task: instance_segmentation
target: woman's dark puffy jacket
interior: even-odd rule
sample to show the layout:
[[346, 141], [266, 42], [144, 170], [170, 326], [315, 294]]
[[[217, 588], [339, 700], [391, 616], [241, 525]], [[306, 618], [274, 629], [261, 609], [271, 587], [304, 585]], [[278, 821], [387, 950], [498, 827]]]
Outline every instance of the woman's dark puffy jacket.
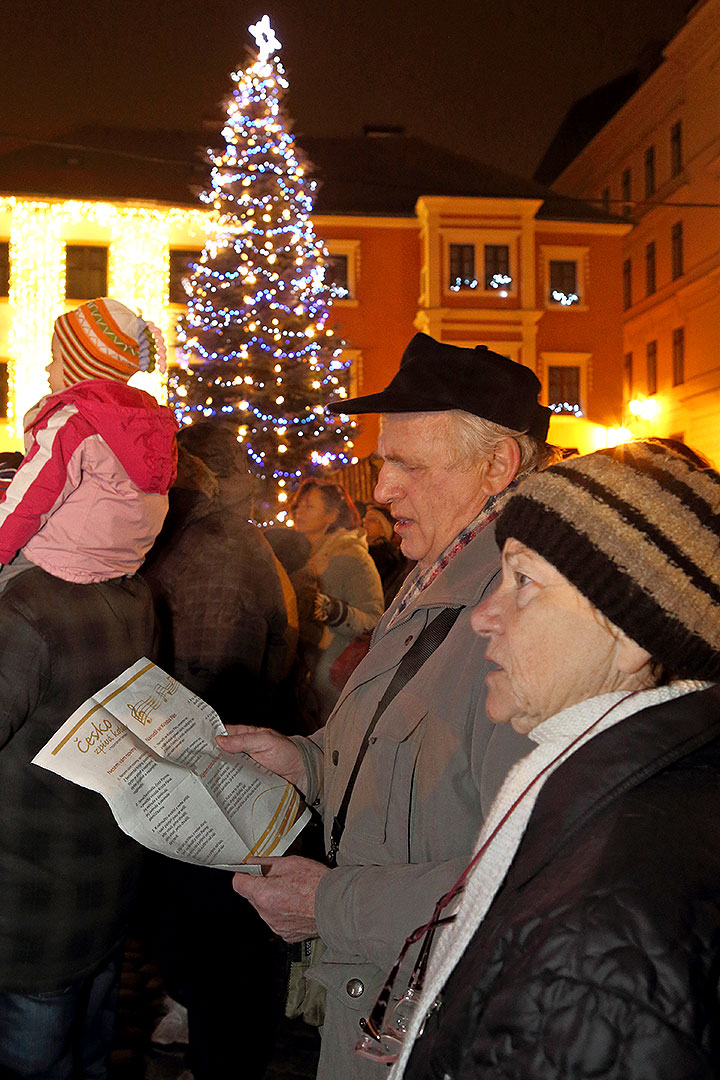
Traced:
[[506, 880], [442, 992], [442, 1007], [430, 1018], [404, 1073], [405, 1080], [547, 1080], [718, 1080], [720, 1070], [720, 686], [641, 711], [591, 740], [549, 778], [540, 794]]

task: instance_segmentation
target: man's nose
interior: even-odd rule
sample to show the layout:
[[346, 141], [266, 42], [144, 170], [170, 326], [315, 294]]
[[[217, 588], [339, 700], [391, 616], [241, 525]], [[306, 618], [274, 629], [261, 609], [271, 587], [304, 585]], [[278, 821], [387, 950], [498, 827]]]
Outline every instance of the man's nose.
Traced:
[[380, 470], [374, 492], [374, 497], [375, 501], [381, 504], [389, 504], [401, 494], [400, 486], [398, 482], [397, 474], [390, 463], [384, 462]]

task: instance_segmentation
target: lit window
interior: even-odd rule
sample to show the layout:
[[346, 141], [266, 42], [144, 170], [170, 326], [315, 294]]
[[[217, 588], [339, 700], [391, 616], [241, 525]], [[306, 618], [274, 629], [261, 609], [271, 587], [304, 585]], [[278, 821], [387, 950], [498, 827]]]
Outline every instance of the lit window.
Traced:
[[647, 393], [649, 397], [657, 393], [657, 341], [653, 340], [648, 342], [646, 346], [646, 357]]
[[624, 357], [624, 369], [626, 396], [629, 400], [633, 395], [633, 352], [627, 352]]
[[652, 295], [656, 290], [656, 264], [655, 243], [651, 242], [646, 245], [645, 252], [646, 286], [646, 296]]
[[551, 302], [565, 306], [571, 306], [579, 302], [577, 262], [573, 260], [559, 260], [551, 259], [549, 263], [549, 285], [550, 293], [549, 298]]
[[325, 283], [329, 288], [334, 299], [346, 299], [351, 296], [349, 284], [349, 259], [346, 253], [329, 253], [325, 260]]
[[683, 224], [680, 220], [672, 226], [671, 233], [671, 270], [672, 280], [676, 280], [684, 274], [683, 229]]
[[476, 289], [478, 283], [475, 271], [475, 244], [469, 244], [449, 243], [449, 288], [453, 291], [459, 291], [465, 289]]
[[580, 400], [580, 380], [581, 370], [579, 366], [548, 365], [548, 406], [555, 414], [583, 416]]
[[586, 310], [590, 264], [589, 263], [589, 248], [575, 245], [543, 245], [540, 250], [541, 264], [543, 271], [542, 294], [546, 308], [557, 310]]
[[325, 241], [326, 248], [324, 281], [329, 291], [331, 302], [346, 306], [358, 306], [357, 281], [360, 264], [360, 241], [353, 239], [330, 239]]
[[9, 241], [0, 241], [0, 297], [7, 297], [9, 294], [9, 272], [10, 268], [9, 251]]
[[644, 158], [645, 199], [649, 199], [654, 194], [656, 189], [655, 172], [655, 150], [654, 146], [646, 147]]
[[66, 244], [66, 274], [65, 297], [72, 300], [87, 300], [105, 296], [107, 291], [108, 247]]
[[623, 310], [628, 310], [632, 304], [632, 266], [631, 259], [627, 258], [623, 263], [622, 277], [623, 279]]
[[670, 150], [671, 162], [671, 176], [676, 177], [681, 173], [683, 166], [682, 127], [681, 121], [677, 121], [671, 128]]
[[520, 234], [510, 230], [459, 229], [442, 230], [442, 273], [443, 291], [447, 294], [467, 293], [501, 302], [510, 295], [517, 295], [517, 244]]
[[684, 327], [678, 327], [673, 330], [673, 340], [672, 344], [673, 358], [673, 385], [677, 386], [684, 383], [685, 377], [684, 369], [685, 359]]
[[512, 284], [512, 278], [510, 272], [510, 254], [508, 245], [485, 244], [484, 249], [484, 277], [486, 290], [497, 290], [500, 296], [505, 296]]
[[171, 249], [169, 253], [169, 303], [187, 305], [188, 297], [183, 284], [183, 279], [187, 278], [191, 272], [190, 264], [197, 262], [203, 252], [199, 250], [187, 250]]

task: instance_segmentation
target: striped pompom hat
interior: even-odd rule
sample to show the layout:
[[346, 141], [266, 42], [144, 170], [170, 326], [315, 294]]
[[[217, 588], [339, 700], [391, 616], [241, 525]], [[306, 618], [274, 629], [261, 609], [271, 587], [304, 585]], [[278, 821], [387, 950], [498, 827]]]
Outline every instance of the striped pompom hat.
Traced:
[[156, 326], [135, 313], [118, 301], [108, 298], [98, 298], [84, 304], [72, 311], [62, 315], [56, 320], [54, 328], [63, 359], [63, 374], [65, 385], [69, 386], [81, 380], [101, 378], [126, 381], [138, 371], [166, 371], [166, 349], [162, 334]]
[[630, 443], [571, 459], [530, 476], [508, 500], [498, 519], [495, 531], [500, 545], [512, 536], [546, 559], [602, 613], [676, 677], [716, 679], [720, 676], [720, 475], [714, 469], [701, 467], [696, 456], [672, 451], [658, 441]]

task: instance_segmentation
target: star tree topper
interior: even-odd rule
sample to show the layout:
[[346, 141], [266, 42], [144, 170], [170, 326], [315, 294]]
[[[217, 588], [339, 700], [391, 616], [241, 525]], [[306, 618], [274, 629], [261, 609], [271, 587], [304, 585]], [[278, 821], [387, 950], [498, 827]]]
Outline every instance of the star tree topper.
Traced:
[[258, 23], [249, 26], [249, 31], [255, 39], [258, 49], [260, 62], [265, 63], [272, 54], [281, 48], [281, 43], [277, 38], [270, 24], [269, 16], [265, 14]]

